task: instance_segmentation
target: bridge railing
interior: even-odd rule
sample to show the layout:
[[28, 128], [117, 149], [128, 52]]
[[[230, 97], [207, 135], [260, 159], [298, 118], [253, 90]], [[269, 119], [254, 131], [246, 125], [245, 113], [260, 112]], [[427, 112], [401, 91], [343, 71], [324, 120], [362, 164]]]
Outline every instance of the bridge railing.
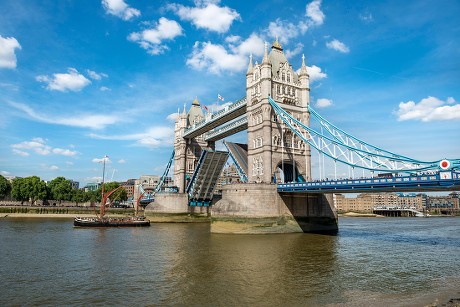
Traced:
[[378, 177], [374, 178], [346, 179], [318, 181], [284, 183], [278, 184], [278, 191], [284, 192], [307, 191], [336, 191], [369, 190], [383, 188], [393, 188], [396, 190], [399, 188], [406, 188], [417, 187], [422, 188], [426, 187], [444, 189], [454, 186], [460, 186], [460, 173], [453, 171], [443, 171], [433, 174], [424, 174], [416, 176], [407, 176], [383, 178]]

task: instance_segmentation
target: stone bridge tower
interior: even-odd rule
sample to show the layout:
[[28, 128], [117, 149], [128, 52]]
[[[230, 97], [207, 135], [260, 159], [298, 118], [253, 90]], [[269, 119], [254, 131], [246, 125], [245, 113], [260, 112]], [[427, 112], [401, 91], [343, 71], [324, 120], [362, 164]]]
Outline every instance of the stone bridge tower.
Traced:
[[269, 55], [266, 43], [262, 63], [253, 65], [251, 56], [246, 76], [246, 86], [248, 129], [248, 178], [249, 182], [269, 183], [282, 181], [287, 182], [311, 179], [311, 154], [309, 145], [302, 141], [285, 126], [272, 109], [268, 100], [269, 96], [303, 124], [309, 126], [310, 116], [308, 109], [310, 98], [309, 77], [305, 64], [304, 57], [302, 57], [302, 65], [298, 74], [294, 70], [287, 60], [282, 48], [277, 39], [272, 46]]
[[195, 169], [203, 148], [215, 149], [215, 142], [206, 142], [203, 135], [190, 139], [184, 139], [183, 137], [185, 129], [193, 125], [202, 121], [204, 117], [199, 101], [195, 98], [190, 109], [187, 114], [185, 105], [182, 113], [178, 112], [175, 124], [174, 137], [174, 148], [175, 152], [174, 161], [174, 184], [178, 187], [179, 193], [184, 193], [189, 179], [192, 175]]

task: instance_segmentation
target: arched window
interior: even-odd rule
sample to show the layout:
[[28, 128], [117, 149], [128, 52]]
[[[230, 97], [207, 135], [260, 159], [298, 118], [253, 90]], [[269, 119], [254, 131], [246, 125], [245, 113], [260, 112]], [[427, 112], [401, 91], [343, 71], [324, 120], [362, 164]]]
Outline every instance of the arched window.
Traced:
[[287, 76], [287, 82], [291, 82], [291, 75], [288, 71]]
[[285, 74], [286, 73], [282, 72], [282, 80], [284, 83], [285, 79]]

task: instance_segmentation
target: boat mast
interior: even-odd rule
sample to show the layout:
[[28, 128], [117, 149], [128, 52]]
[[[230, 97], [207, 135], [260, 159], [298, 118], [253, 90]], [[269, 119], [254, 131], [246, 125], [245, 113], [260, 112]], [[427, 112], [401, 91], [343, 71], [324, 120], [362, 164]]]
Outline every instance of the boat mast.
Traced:
[[103, 159], [103, 170], [102, 183], [102, 187], [101, 192], [102, 190], [101, 201], [100, 216], [101, 220], [105, 214], [106, 197], [104, 197], [104, 190], [105, 172], [105, 164], [106, 160], [108, 157], [106, 154]]

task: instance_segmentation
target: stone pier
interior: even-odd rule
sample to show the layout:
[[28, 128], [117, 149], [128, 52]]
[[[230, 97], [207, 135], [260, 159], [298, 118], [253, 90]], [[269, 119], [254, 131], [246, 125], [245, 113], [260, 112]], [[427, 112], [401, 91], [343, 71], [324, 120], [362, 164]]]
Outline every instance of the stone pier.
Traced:
[[307, 232], [320, 233], [336, 233], [338, 229], [337, 213], [334, 207], [332, 195], [297, 193], [287, 193], [282, 195], [277, 192], [275, 184], [254, 183], [236, 184], [223, 186], [222, 199], [212, 207], [211, 233], [237, 233], [244, 234], [277, 233]]
[[145, 215], [153, 222], [209, 222], [209, 207], [192, 207], [188, 205], [188, 195], [185, 193], [159, 193], [155, 195], [155, 201], [148, 205], [145, 210]]

